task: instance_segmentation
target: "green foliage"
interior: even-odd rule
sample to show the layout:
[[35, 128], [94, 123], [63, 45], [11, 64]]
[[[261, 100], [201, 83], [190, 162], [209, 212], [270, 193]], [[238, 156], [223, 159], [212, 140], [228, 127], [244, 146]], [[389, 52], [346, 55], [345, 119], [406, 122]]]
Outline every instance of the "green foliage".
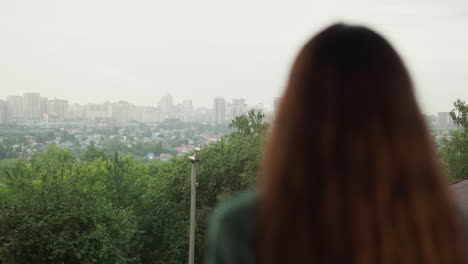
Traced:
[[242, 115], [235, 118], [231, 123], [229, 127], [235, 129], [234, 135], [251, 136], [259, 136], [264, 135], [268, 128], [268, 124], [265, 121], [265, 117], [264, 113], [259, 110], [251, 109], [250, 111]]
[[55, 146], [56, 145], [52, 145], [47, 148], [45, 153], [41, 155], [37, 154], [33, 156], [30, 162], [33, 170], [38, 177], [42, 180], [44, 180], [47, 178], [58, 178], [63, 179], [70, 175], [74, 162], [74, 158], [72, 154], [69, 150], [65, 149], [61, 149]]
[[[79, 173], [74, 173], [65, 162], [62, 169], [55, 167], [49, 171], [42, 167], [46, 158], [62, 158], [68, 156], [64, 150], [50, 149], [47, 157], [39, 157], [37, 163], [32, 166], [21, 161], [8, 168], [4, 168], [0, 184], [0, 206], [0, 260], [4, 263], [127, 263], [131, 261], [131, 240], [137, 233], [136, 218], [130, 210], [114, 208], [97, 192], [86, 192], [83, 188], [83, 180]], [[68, 171], [67, 175], [60, 175], [58, 171]], [[52, 176], [43, 174], [48, 171]], [[42, 170], [36, 172], [38, 168]]]
[[[165, 151], [161, 144], [136, 144], [130, 148], [116, 140], [109, 143], [115, 144], [115, 153], [109, 156], [91, 144], [78, 160], [71, 152], [52, 145], [43, 154], [35, 154], [29, 162], [20, 160], [0, 166], [0, 260], [6, 263], [184, 263], [187, 259], [190, 198], [190, 176], [191, 166], [186, 157], [172, 159], [155, 165], [137, 160], [123, 154], [132, 151], [141, 153], [152, 152], [156, 154]], [[252, 111], [232, 121], [231, 128], [235, 133], [224, 137], [217, 143], [203, 148], [199, 154], [201, 162], [196, 165], [198, 170], [197, 207], [196, 262], [200, 263], [204, 253], [206, 218], [215, 206], [232, 194], [250, 187], [254, 184], [257, 165], [267, 128], [262, 112]], [[181, 126], [176, 121], [166, 126]]]
[[112, 153], [116, 152], [125, 153], [129, 152], [129, 149], [127, 145], [126, 145], [117, 138], [115, 138], [113, 139], [105, 142], [105, 143], [103, 147], [108, 153]]
[[455, 131], [448, 137], [442, 139], [439, 149], [439, 154], [449, 176], [449, 180], [454, 181], [468, 177], [468, 104], [458, 99], [454, 103], [454, 108], [450, 113], [451, 118], [460, 129], [459, 131]]
[[107, 171], [106, 176], [106, 184], [107, 190], [111, 195], [111, 199], [114, 205], [118, 207], [123, 207], [128, 202], [127, 195], [130, 189], [134, 182], [135, 178], [128, 175], [130, 163], [130, 159], [126, 158], [119, 157], [119, 155], [116, 151], [112, 160], [106, 160], [104, 165]]
[[91, 142], [89, 146], [87, 148], [83, 156], [83, 159], [90, 162], [102, 158], [100, 159], [105, 159], [106, 157], [106, 153], [102, 150], [96, 148], [94, 142]]
[[34, 178], [33, 177], [31, 166], [27, 164], [22, 160], [18, 159], [12, 165], [8, 165], [1, 168], [1, 173], [0, 184], [3, 185], [3, 190], [6, 191], [9, 189], [12, 190], [22, 190], [28, 185], [30, 185]]
[[461, 127], [465, 130], [467, 130], [468, 128], [468, 104], [461, 100], [462, 99], [457, 99], [454, 103], [454, 107], [455, 107], [450, 113], [450, 115], [455, 124]]
[[443, 138], [441, 144], [442, 145], [439, 151], [441, 156], [442, 162], [445, 167], [447, 171], [449, 176], [449, 180], [453, 181], [464, 178], [468, 177], [468, 133], [464, 132], [456, 131], [452, 133], [451, 138]]

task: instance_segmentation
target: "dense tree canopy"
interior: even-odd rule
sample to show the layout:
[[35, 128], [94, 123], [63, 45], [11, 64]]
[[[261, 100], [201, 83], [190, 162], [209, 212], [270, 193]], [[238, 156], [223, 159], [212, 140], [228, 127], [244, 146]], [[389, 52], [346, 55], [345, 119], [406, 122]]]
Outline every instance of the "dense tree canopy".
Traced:
[[[91, 144], [85, 152], [78, 157], [68, 150], [51, 145], [44, 153], [35, 155], [28, 161], [18, 160], [11, 164], [2, 167], [0, 174], [0, 260], [7, 263], [184, 263], [187, 259], [190, 197], [190, 164], [186, 157], [174, 158], [169, 161], [156, 164], [145, 163], [117, 153], [109, 155]], [[198, 165], [197, 216], [196, 261], [201, 262], [204, 249], [205, 220], [214, 207], [233, 193], [246, 189], [254, 183], [257, 165], [266, 127], [263, 113], [254, 111], [236, 119], [230, 127], [235, 132], [220, 139], [216, 144], [202, 148]]]

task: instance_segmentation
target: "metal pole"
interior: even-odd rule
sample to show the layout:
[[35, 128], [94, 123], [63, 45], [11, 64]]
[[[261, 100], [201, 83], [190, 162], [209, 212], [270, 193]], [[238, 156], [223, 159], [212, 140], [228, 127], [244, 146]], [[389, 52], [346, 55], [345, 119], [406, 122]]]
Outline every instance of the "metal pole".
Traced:
[[190, 214], [190, 230], [189, 251], [189, 257], [188, 264], [194, 264], [194, 254], [195, 238], [195, 234], [196, 212], [196, 162], [192, 162], [191, 183], [191, 193]]

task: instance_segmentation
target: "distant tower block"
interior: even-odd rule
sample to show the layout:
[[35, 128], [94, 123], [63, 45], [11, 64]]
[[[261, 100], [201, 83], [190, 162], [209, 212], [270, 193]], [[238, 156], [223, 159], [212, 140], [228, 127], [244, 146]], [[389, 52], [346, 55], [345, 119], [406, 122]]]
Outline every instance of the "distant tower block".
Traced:
[[213, 109], [214, 111], [214, 123], [217, 124], [221, 124], [225, 122], [225, 120], [226, 110], [225, 112], [226, 104], [225, 99], [221, 97], [218, 97], [214, 99]]

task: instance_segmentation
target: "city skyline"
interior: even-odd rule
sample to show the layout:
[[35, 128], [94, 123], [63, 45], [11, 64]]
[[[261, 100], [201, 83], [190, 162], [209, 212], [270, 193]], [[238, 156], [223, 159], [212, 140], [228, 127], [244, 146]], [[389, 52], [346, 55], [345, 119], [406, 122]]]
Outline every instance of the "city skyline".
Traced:
[[[245, 98], [240, 97], [227, 100], [223, 97], [215, 97], [212, 101], [212, 108], [202, 107], [194, 107], [191, 99], [185, 99], [181, 102], [174, 99], [170, 93], [163, 94], [154, 106], [145, 106], [137, 105], [121, 100], [114, 102], [79, 104], [69, 104], [69, 100], [57, 99], [49, 99], [38, 93], [24, 93], [23, 96], [13, 95], [8, 97], [4, 100], [0, 98], [0, 124], [11, 123], [23, 124], [28, 123], [32, 124], [77, 121], [83, 121], [90, 122], [111, 120], [123, 123], [135, 122], [150, 123], [160, 123], [170, 119], [177, 119], [182, 121], [218, 124], [224, 124], [251, 109], [260, 109], [266, 114], [267, 119], [271, 121], [278, 110], [280, 98], [273, 98], [273, 109], [267, 109], [261, 104], [255, 106], [246, 104]], [[431, 114], [423, 114], [433, 134], [438, 135], [448, 133], [449, 129], [456, 129], [448, 111]]]
[[[49, 100], [67, 100], [70, 106], [75, 104], [80, 105], [92, 105], [110, 103], [117, 103], [123, 101], [135, 106], [152, 107], [161, 107], [161, 101], [168, 95], [174, 98], [170, 93], [166, 93], [156, 98], [152, 104], [140, 104], [123, 99], [111, 100], [96, 102], [90, 102], [82, 103], [74, 101], [69, 98], [66, 98], [54, 96], [48, 96], [38, 92], [27, 92], [20, 94], [18, 93], [1, 97], [0, 95], [0, 100], [6, 101], [10, 97], [22, 97], [26, 94], [40, 94], [40, 98], [46, 98]], [[176, 100], [172, 101], [173, 105], [178, 105], [182, 106], [189, 101], [191, 101], [193, 108], [202, 108], [213, 109], [213, 101], [217, 98], [221, 98], [225, 99], [227, 104], [234, 102], [238, 102], [240, 100], [244, 104], [248, 101], [243, 97], [237, 97], [229, 98], [221, 96], [212, 96], [210, 105], [197, 105], [193, 104], [193, 100], [189, 98], [180, 99], [176, 98]], [[274, 111], [274, 101], [278, 99], [278, 97], [274, 98], [269, 107], [266, 106], [261, 102], [246, 104], [254, 108], [261, 106], [264, 110], [269, 111]]]
[[[221, 96], [215, 96], [211, 97], [210, 104], [206, 105], [199, 105], [193, 104], [193, 99], [187, 98], [174, 98], [171, 93], [166, 92], [159, 96], [154, 99], [152, 103], [148, 104], [140, 104], [123, 99], [101, 101], [99, 102], [89, 102], [83, 103], [77, 102], [68, 98], [60, 98], [56, 96], [46, 96], [41, 93], [37, 92], [26, 92], [22, 94], [17, 93], [12, 95], [8, 95], [3, 97], [0, 96], [0, 101], [7, 101], [8, 97], [21, 97], [25, 94], [33, 94], [35, 93], [40, 94], [40, 98], [47, 98], [50, 100], [67, 100], [69, 105], [78, 105], [82, 106], [89, 105], [99, 105], [109, 103], [117, 103], [122, 101], [134, 106], [143, 107], [154, 107], [161, 108], [161, 102], [165, 97], [170, 96], [173, 104], [179, 106], [183, 107], [189, 100], [193, 109], [214, 109], [213, 101], [219, 98], [224, 99], [226, 104], [232, 104], [236, 105], [236, 101], [242, 100], [242, 104], [245, 104], [251, 108], [259, 108], [267, 112], [276, 112], [280, 97], [274, 97], [269, 103], [265, 104], [262, 102], [250, 102], [248, 105], [246, 98], [241, 96], [235, 97], [230, 98]], [[433, 115], [435, 116], [439, 113], [449, 112], [454, 108], [451, 104], [449, 108], [442, 111], [430, 112], [426, 112], [422, 107], [421, 110], [422, 114], [429, 116]]]
[[245, 103], [245, 98], [235, 98], [228, 100], [217, 96], [213, 100], [213, 108], [199, 107], [194, 107], [191, 99], [185, 99], [180, 102], [176, 100], [168, 93], [164, 94], [154, 106], [144, 106], [132, 104], [127, 101], [121, 100], [114, 102], [107, 101], [103, 103], [93, 103], [83, 104], [71, 103], [67, 100], [61, 99], [50, 99], [38, 93], [24, 93], [22, 96], [18, 95], [10, 95], [4, 100], [0, 98], [0, 124], [7, 123], [29, 123], [36, 124], [41, 123], [75, 121], [95, 121], [112, 120], [125, 123], [130, 122], [156, 123], [171, 119], [178, 119], [182, 121], [201, 122], [211, 122], [215, 124], [222, 124], [227, 122], [253, 108], [262, 110], [266, 114], [271, 116], [270, 111], [265, 109], [263, 105], [250, 106]]

